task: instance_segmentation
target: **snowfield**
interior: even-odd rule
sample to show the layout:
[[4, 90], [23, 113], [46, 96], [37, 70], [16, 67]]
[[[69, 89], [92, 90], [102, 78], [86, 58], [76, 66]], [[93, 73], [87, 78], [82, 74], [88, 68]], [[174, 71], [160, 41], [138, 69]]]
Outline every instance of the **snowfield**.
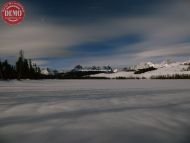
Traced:
[[179, 75], [190, 75], [190, 70], [187, 71], [187, 67], [188, 69], [189, 65], [184, 65], [184, 63], [176, 62], [177, 63], [172, 63], [168, 64], [163, 62], [164, 63], [158, 64], [154, 64], [150, 62], [146, 63], [140, 64], [135, 67], [136, 71], [138, 69], [148, 68], [149, 67], [154, 67], [158, 69], [151, 71], [140, 74], [134, 74], [134, 72], [118, 71], [120, 72], [112, 73], [104, 73], [93, 75], [89, 75], [92, 77], [98, 77], [115, 78], [121, 77], [130, 78], [145, 78], [150, 79], [151, 77], [158, 76], [166, 76]]
[[190, 143], [190, 80], [102, 80], [48, 80], [32, 81], [28, 80], [20, 81], [0, 81], [0, 143], [154, 143]]

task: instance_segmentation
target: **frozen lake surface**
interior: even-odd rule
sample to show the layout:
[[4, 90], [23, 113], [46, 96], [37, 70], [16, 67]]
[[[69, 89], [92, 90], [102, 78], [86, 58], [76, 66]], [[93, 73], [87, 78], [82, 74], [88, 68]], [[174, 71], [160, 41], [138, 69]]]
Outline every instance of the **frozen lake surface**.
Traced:
[[0, 143], [190, 143], [190, 80], [55, 80], [33, 81], [8, 81], [6, 82], [0, 81]]

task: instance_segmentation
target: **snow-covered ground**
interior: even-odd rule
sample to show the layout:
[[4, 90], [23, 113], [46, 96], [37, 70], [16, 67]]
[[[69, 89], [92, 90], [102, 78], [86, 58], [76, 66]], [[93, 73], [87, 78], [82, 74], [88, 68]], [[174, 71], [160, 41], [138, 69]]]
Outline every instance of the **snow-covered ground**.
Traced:
[[148, 79], [154, 76], [166, 76], [179, 75], [190, 75], [190, 69], [188, 72], [187, 70], [189, 66], [190, 65], [184, 65], [184, 63], [177, 62], [175, 63], [170, 63], [170, 64], [162, 62], [161, 64], [154, 64], [150, 62], [146, 63], [142, 63], [136, 66], [135, 67], [136, 71], [138, 69], [148, 68], [149, 67], [153, 67], [158, 68], [155, 70], [140, 74], [134, 74], [134, 72], [129, 72], [121, 71], [114, 73], [104, 73], [93, 75], [90, 76], [93, 77], [99, 77], [116, 78], [120, 77], [131, 78], [148, 78]]
[[8, 81], [6, 82], [0, 81], [0, 143], [117, 143], [190, 143], [190, 80], [125, 80], [46, 80], [34, 81], [26, 80], [24, 81]]

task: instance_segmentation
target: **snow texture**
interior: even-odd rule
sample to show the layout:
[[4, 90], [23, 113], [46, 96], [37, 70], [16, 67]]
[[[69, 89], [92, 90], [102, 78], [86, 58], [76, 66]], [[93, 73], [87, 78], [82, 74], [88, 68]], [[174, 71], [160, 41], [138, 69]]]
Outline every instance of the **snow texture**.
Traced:
[[0, 81], [0, 143], [117, 143], [190, 143], [190, 80], [125, 80], [46, 80], [34, 81], [26, 80], [24, 81], [8, 81], [6, 82]]
[[93, 77], [99, 77], [116, 78], [120, 77], [131, 78], [146, 78], [148, 79], [155, 76], [164, 76], [181, 75], [190, 75], [190, 70], [187, 70], [190, 65], [190, 62], [188, 61], [183, 63], [179, 62], [169, 63], [164, 61], [160, 64], [154, 64], [150, 62], [144, 63], [140, 63], [140, 64], [135, 66], [134, 68], [135, 70], [149, 68], [149, 67], [153, 67], [157, 69], [152, 71], [151, 71], [140, 74], [134, 74], [134, 72], [119, 71], [115, 73], [109, 74], [111, 73], [104, 73], [93, 75], [90, 76]]

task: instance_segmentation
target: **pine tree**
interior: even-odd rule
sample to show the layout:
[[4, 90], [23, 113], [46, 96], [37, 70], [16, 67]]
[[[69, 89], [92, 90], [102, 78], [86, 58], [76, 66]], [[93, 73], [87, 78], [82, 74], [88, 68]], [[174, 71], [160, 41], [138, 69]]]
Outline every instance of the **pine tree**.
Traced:
[[2, 67], [2, 63], [0, 59], [0, 79], [3, 79]]
[[19, 57], [16, 63], [16, 70], [18, 75], [17, 78], [20, 79], [23, 77], [23, 72], [24, 66], [23, 68], [24, 62], [24, 52], [21, 50], [20, 49], [19, 56]]

